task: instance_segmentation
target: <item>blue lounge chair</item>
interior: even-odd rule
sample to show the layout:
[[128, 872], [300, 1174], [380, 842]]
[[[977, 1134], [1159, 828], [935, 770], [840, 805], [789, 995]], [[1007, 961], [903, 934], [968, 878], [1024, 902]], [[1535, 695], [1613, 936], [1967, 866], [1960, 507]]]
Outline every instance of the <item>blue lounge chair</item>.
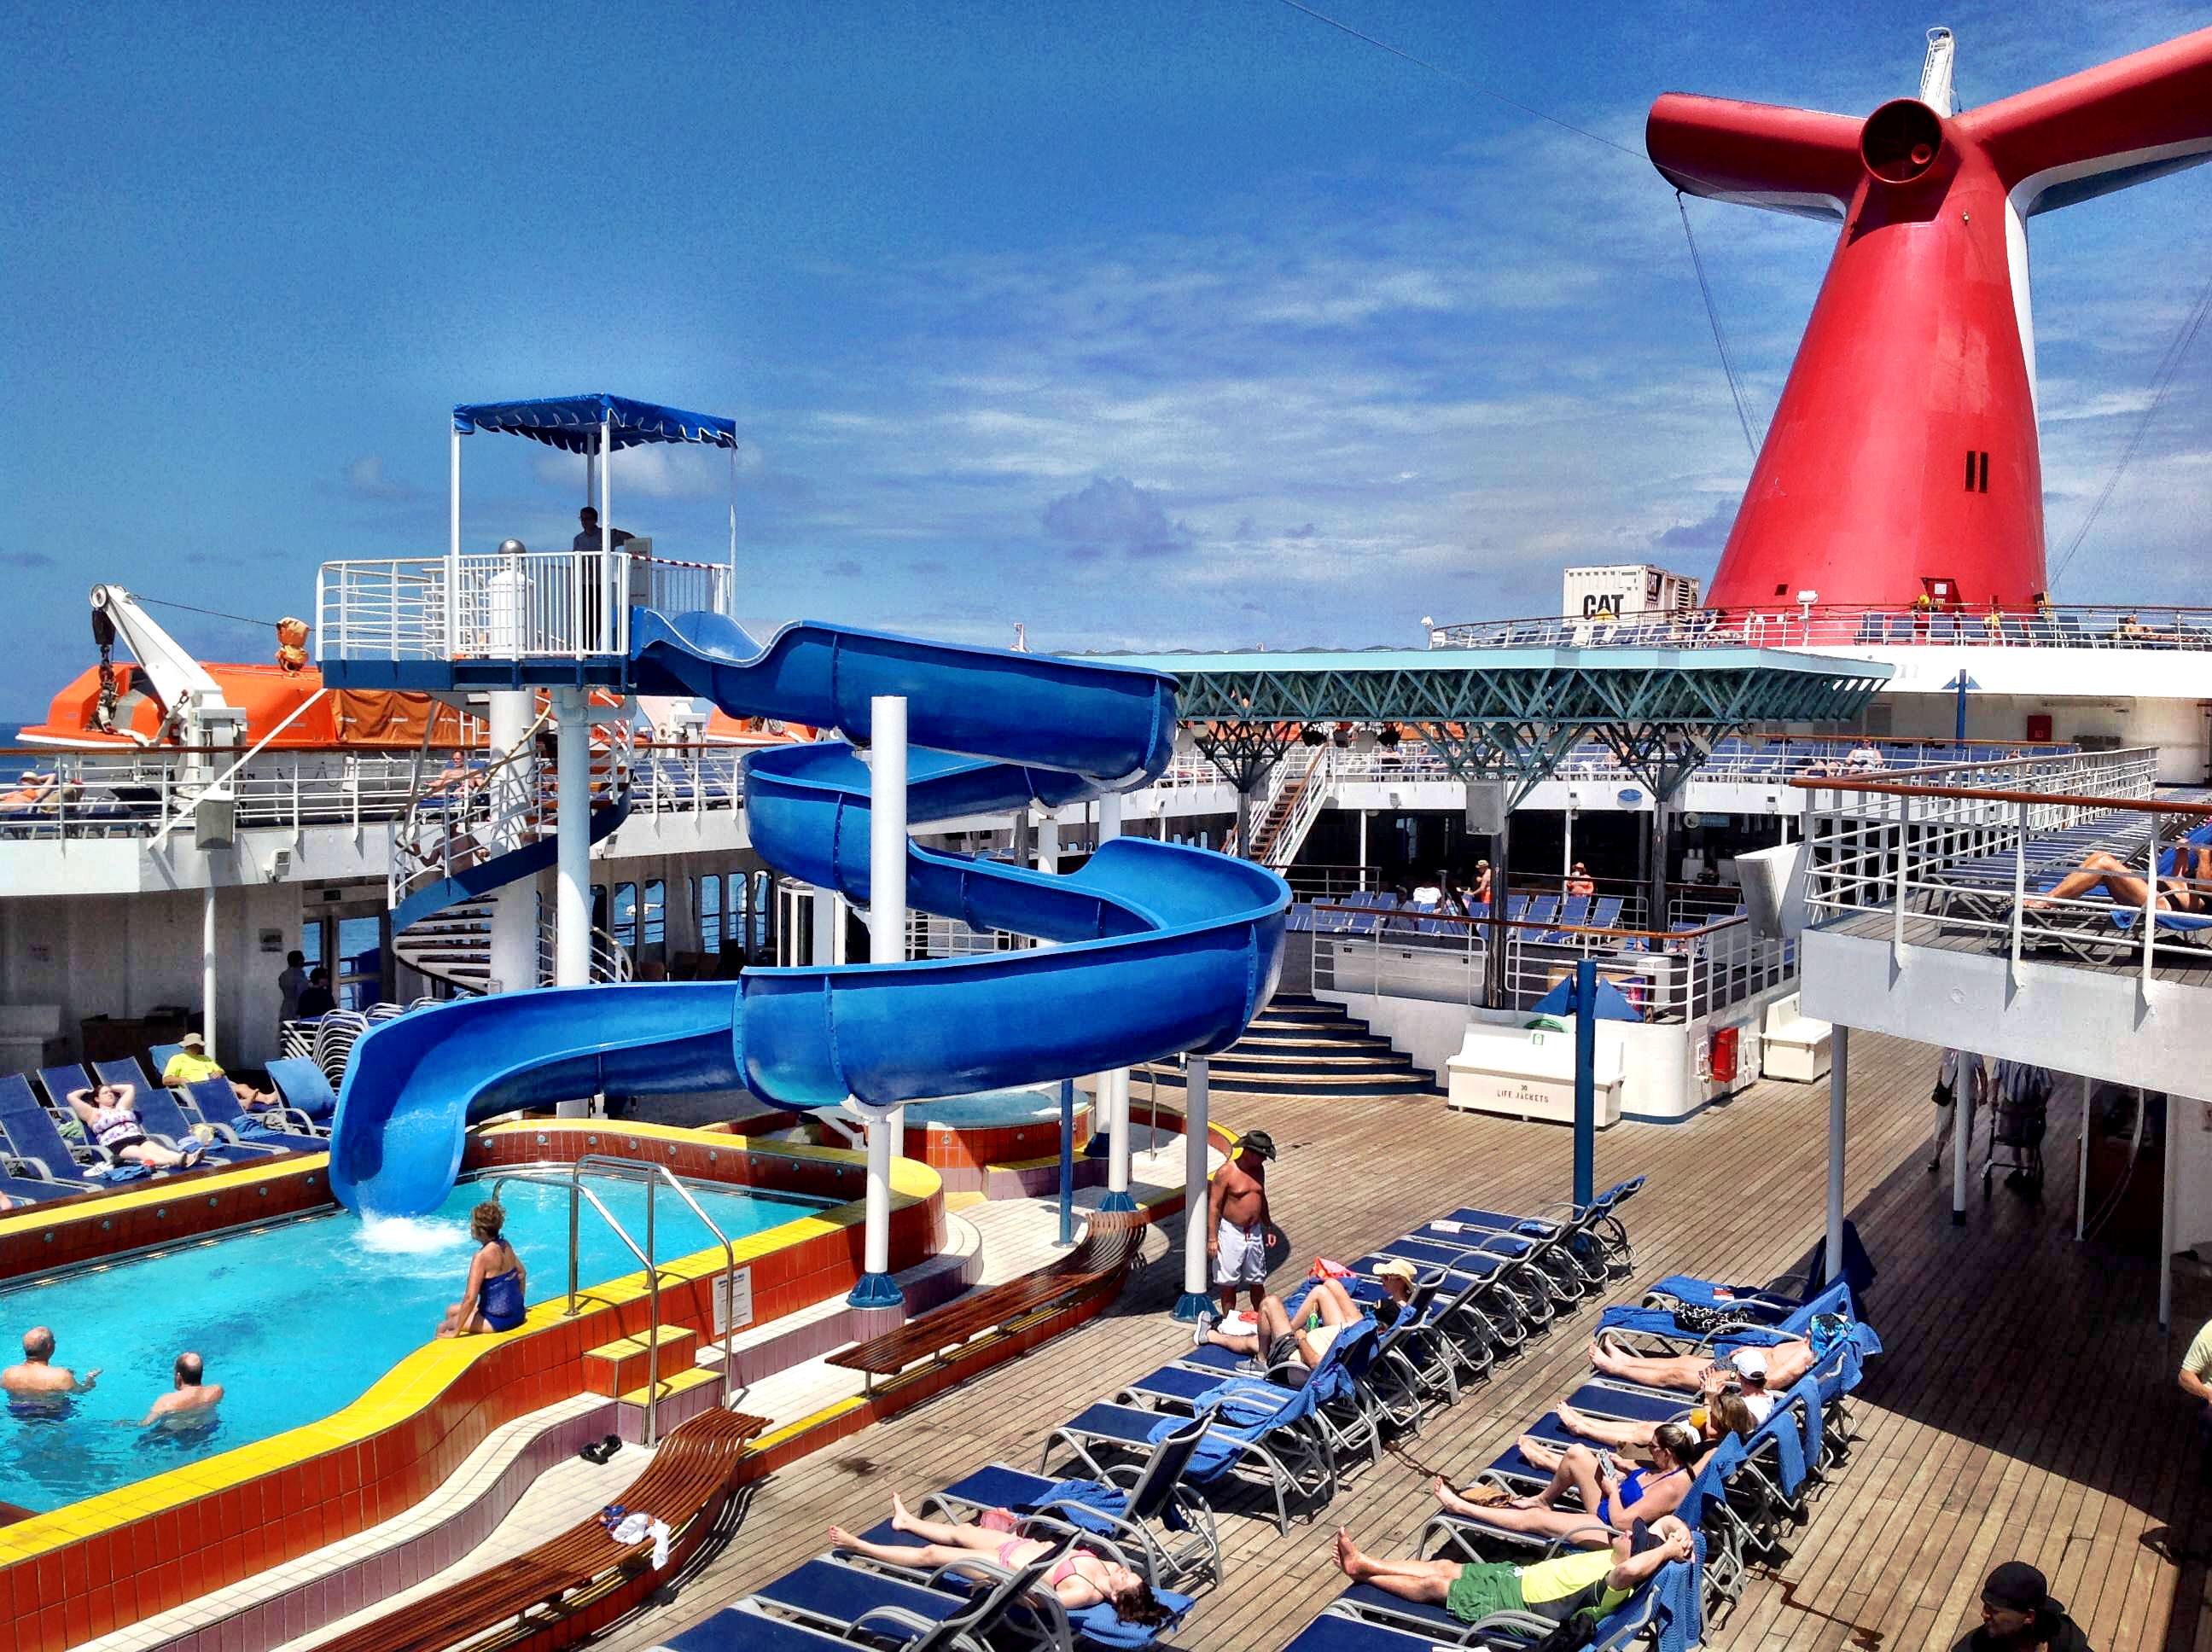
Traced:
[[75, 1147], [62, 1135], [58, 1118], [42, 1104], [22, 1074], [0, 1074], [0, 1133], [4, 1134], [8, 1156], [18, 1173], [30, 1169], [38, 1179], [76, 1189], [103, 1187], [113, 1181], [132, 1178], [112, 1175], [100, 1151], [90, 1146]]
[[1451, 1240], [1429, 1240], [1409, 1235], [1379, 1246], [1381, 1254], [1413, 1262], [1417, 1268], [1442, 1268], [1449, 1272], [1481, 1274], [1493, 1278], [1516, 1315], [1528, 1326], [1548, 1326], [1556, 1316], [1553, 1288], [1545, 1273], [1531, 1263], [1524, 1247], [1498, 1242], [1502, 1236], [1486, 1234]]
[[[1210, 1400], [1221, 1410], [1206, 1430], [1185, 1473], [1191, 1482], [1206, 1486], [1235, 1475], [1260, 1482], [1272, 1498], [1278, 1532], [1288, 1531], [1290, 1500], [1294, 1497], [1316, 1509], [1333, 1499], [1337, 1484], [1334, 1459], [1326, 1436], [1310, 1421], [1317, 1394], [1313, 1386], [1287, 1393], [1267, 1384], [1230, 1381], [1218, 1384]], [[1146, 1456], [1181, 1424], [1178, 1419], [1152, 1410], [1109, 1403], [1095, 1404], [1053, 1430], [1045, 1445], [1041, 1467], [1063, 1448], [1094, 1478], [1106, 1478], [1112, 1456]]]
[[321, 1124], [333, 1116], [337, 1100], [322, 1068], [313, 1060], [301, 1056], [273, 1060], [266, 1066], [269, 1078], [286, 1102], [312, 1121]]
[[757, 1625], [788, 1619], [802, 1628], [817, 1627], [842, 1645], [859, 1640], [900, 1649], [900, 1652], [991, 1652], [990, 1639], [1018, 1607], [1030, 1610], [1023, 1600], [1059, 1557], [1051, 1552], [1015, 1571], [1002, 1571], [978, 1554], [977, 1569], [999, 1574], [990, 1588], [979, 1591], [942, 1590], [886, 1572], [869, 1571], [828, 1559], [811, 1560], [762, 1588], [735, 1607], [670, 1643], [698, 1652], [716, 1649], [750, 1652], [755, 1646], [776, 1644]]
[[1334, 1454], [1358, 1453], [1378, 1463], [1382, 1455], [1381, 1424], [1365, 1384], [1377, 1350], [1376, 1328], [1373, 1320], [1364, 1319], [1343, 1328], [1331, 1341], [1319, 1364], [1307, 1370], [1298, 1361], [1271, 1366], [1261, 1376], [1231, 1376], [1172, 1363], [1122, 1388], [1115, 1397], [1117, 1402], [1133, 1400], [1156, 1406], [1203, 1412], [1225, 1381], [1233, 1382], [1254, 1403], [1279, 1403], [1297, 1393], [1310, 1401], [1309, 1420]]
[[[105, 1064], [125, 1076], [109, 1081], [137, 1085], [134, 1109], [148, 1136], [180, 1151], [190, 1151], [196, 1139], [191, 1121], [185, 1115], [173, 1093], [160, 1083], [149, 1083], [137, 1076], [137, 1062]], [[226, 1139], [221, 1127], [216, 1127], [217, 1140], [206, 1145], [201, 1163], [235, 1163], [254, 1162], [280, 1150], [274, 1147], [246, 1145], [234, 1139]], [[58, 1070], [48, 1070], [41, 1074], [52, 1095], [54, 1079], [47, 1075]], [[78, 1084], [87, 1082], [80, 1076]]]
[[[327, 1139], [305, 1115], [289, 1107], [271, 1107], [248, 1111], [240, 1103], [228, 1078], [209, 1078], [182, 1086], [180, 1092], [199, 1117], [228, 1143], [270, 1148], [306, 1151], [327, 1151]], [[104, 1083], [137, 1083], [143, 1090], [147, 1087], [135, 1060], [97, 1063], [94, 1069]]]
[[[1444, 1327], [1468, 1349], [1468, 1358], [1486, 1372], [1498, 1358], [1524, 1350], [1535, 1323], [1523, 1316], [1522, 1303], [1501, 1280], [1498, 1270], [1439, 1268], [1417, 1264], [1417, 1271], [1443, 1271], [1445, 1278], [1446, 1306], [1439, 1316]], [[1357, 1300], [1382, 1292], [1373, 1272], [1385, 1263], [1403, 1260], [1378, 1250], [1348, 1263], [1352, 1276], [1344, 1283]]]

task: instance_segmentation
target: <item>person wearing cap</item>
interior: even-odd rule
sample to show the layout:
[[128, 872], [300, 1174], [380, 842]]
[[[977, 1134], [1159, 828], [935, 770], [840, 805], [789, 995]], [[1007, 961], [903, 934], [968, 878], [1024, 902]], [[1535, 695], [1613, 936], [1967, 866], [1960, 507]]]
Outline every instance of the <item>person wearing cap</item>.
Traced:
[[[204, 1036], [198, 1032], [187, 1032], [180, 1042], [181, 1047], [162, 1068], [161, 1082], [171, 1088], [182, 1088], [209, 1079], [228, 1079], [225, 1070], [207, 1056]], [[229, 1081], [235, 1097], [242, 1108], [255, 1108], [279, 1106], [282, 1101], [274, 1090], [264, 1091], [238, 1081]]]
[[1382, 1288], [1384, 1294], [1383, 1303], [1377, 1303], [1378, 1309], [1388, 1304], [1389, 1313], [1376, 1312], [1378, 1323], [1387, 1326], [1395, 1323], [1397, 1316], [1412, 1301], [1418, 1282], [1417, 1270], [1412, 1262], [1403, 1258], [1389, 1257], [1376, 1264], [1371, 1271], [1371, 1277]]
[[1644, 1386], [1705, 1392], [1717, 1372], [1722, 1380], [1740, 1383], [1748, 1403], [1755, 1388], [1761, 1399], [1753, 1406], [1762, 1423], [1773, 1408], [1774, 1399], [1811, 1371], [1815, 1357], [1811, 1343], [1803, 1338], [1789, 1338], [1765, 1347], [1741, 1346], [1730, 1351], [1718, 1365], [1708, 1354], [1649, 1356], [1629, 1353], [1615, 1345], [1609, 1332], [1601, 1331], [1589, 1345], [1590, 1364], [1601, 1373]]
[[1218, 1345], [1266, 1364], [1272, 1371], [1291, 1367], [1317, 1368], [1340, 1333], [1366, 1315], [1336, 1278], [1320, 1279], [1294, 1313], [1279, 1297], [1266, 1293], [1254, 1309], [1255, 1329], [1248, 1333], [1219, 1329], [1213, 1315], [1202, 1315], [1193, 1333], [1194, 1345]]
[[1488, 859], [1478, 859], [1473, 883], [1466, 893], [1467, 902], [1470, 907], [1487, 905], [1492, 898], [1492, 869]]
[[1957, 1642], [1953, 1652], [2031, 1652], [2043, 1647], [2052, 1652], [2090, 1652], [2086, 1635], [2059, 1603], [2049, 1596], [2046, 1578], [2038, 1568], [2016, 1559], [1999, 1564], [1986, 1579], [1981, 1598], [1981, 1625]]
[[1504, 1612], [1528, 1613], [1559, 1625], [1578, 1618], [1592, 1625], [1627, 1601], [1632, 1593], [1670, 1562], [1691, 1560], [1695, 1552], [1692, 1534], [1685, 1521], [1668, 1515], [1615, 1534], [1605, 1546], [1575, 1551], [1528, 1564], [1508, 1562], [1462, 1564], [1453, 1560], [1378, 1560], [1358, 1549], [1346, 1527], [1340, 1527], [1334, 1541], [1334, 1562], [1352, 1582], [1367, 1583], [1402, 1600], [1443, 1606], [1455, 1619], [1472, 1625]]
[[1236, 1151], [1212, 1176], [1208, 1204], [1207, 1251], [1221, 1314], [1224, 1317], [1233, 1309], [1238, 1288], [1247, 1291], [1255, 1318], [1266, 1293], [1266, 1248], [1271, 1216], [1265, 1181], [1265, 1164], [1277, 1155], [1268, 1133], [1255, 1129], [1239, 1138]]
[[1572, 865], [1571, 873], [1564, 884], [1564, 893], [1567, 898], [1587, 898], [1595, 896], [1596, 890], [1595, 881], [1589, 872], [1585, 861], [1577, 860]]

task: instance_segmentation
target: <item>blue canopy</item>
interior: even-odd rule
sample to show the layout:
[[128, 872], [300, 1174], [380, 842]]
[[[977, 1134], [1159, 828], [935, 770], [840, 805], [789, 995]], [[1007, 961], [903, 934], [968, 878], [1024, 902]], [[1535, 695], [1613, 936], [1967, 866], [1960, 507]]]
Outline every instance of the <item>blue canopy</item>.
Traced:
[[[1616, 986], [1601, 976], [1596, 982], [1596, 1018], [1639, 1023], [1644, 1018]], [[1562, 981], [1531, 1006], [1532, 1014], [1571, 1015], [1577, 1013], [1576, 982], [1572, 975]]]
[[517, 434], [577, 454], [597, 452], [603, 421], [611, 428], [611, 446], [617, 450], [642, 444], [696, 442], [733, 449], [738, 446], [733, 421], [600, 393], [535, 400], [457, 405], [453, 410], [453, 430], [465, 435], [479, 430]]

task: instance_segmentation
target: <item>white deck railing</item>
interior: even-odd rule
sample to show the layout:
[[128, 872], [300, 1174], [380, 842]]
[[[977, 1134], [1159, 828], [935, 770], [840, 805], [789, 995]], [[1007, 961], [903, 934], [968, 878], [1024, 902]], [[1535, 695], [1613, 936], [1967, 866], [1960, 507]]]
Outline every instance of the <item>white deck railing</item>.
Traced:
[[[2212, 865], [2176, 841], [2212, 823], [2212, 793], [2154, 788], [2154, 751], [2142, 749], [2002, 764], [1971, 765], [1903, 776], [1798, 781], [1808, 793], [1808, 922], [1884, 933], [1896, 948], [1929, 944], [2005, 954], [2014, 969], [2028, 954], [2100, 967], [2140, 969], [2145, 981], [2166, 963], [2212, 966]], [[2144, 894], [2159, 888], [2157, 923], [2142, 922]], [[2082, 887], [2055, 893], [2071, 877]]]
[[[1581, 957], [1595, 958], [1601, 980], [1616, 987], [1647, 1022], [1679, 1023], [1711, 1015], [1789, 981], [1796, 973], [1796, 943], [1754, 940], [1744, 919], [1734, 916], [1694, 930], [1671, 933], [1577, 928], [1522, 921], [1443, 920], [1416, 931], [1417, 914], [1385, 913], [1368, 933], [1314, 932], [1312, 981], [1315, 989], [1485, 1006], [1487, 949], [1498, 929], [1504, 936], [1506, 1008], [1526, 1010], [1571, 975]], [[1348, 914], [1355, 921], [1377, 920], [1371, 908], [1318, 907], [1314, 911], [1317, 925]]]
[[[226, 753], [161, 749], [84, 752], [21, 749], [0, 752], [0, 759], [51, 779], [17, 787], [36, 797], [21, 805], [0, 804], [0, 841], [154, 836], [210, 786], [210, 757], [221, 765]], [[222, 789], [235, 796], [237, 827], [297, 831], [310, 827], [362, 828], [404, 822], [427, 762], [434, 776], [449, 753], [443, 746], [422, 755], [414, 750], [366, 751], [325, 748], [268, 750], [233, 773]], [[672, 817], [733, 810], [743, 803], [742, 748], [718, 745], [639, 744], [631, 769], [632, 815]]]
[[1618, 620], [1545, 617], [1448, 624], [1430, 629], [1431, 648], [1574, 647], [1696, 648], [1717, 647], [1820, 647], [1917, 645], [2150, 650], [2212, 650], [2212, 609], [2059, 605], [2001, 610], [1916, 610], [1912, 608], [1782, 604], [1762, 609], [1714, 609], [1629, 616]]
[[630, 610], [638, 605], [668, 612], [731, 610], [731, 571], [726, 566], [668, 561], [617, 552], [520, 552], [325, 562], [317, 579], [317, 659], [488, 660], [617, 656], [628, 653]]

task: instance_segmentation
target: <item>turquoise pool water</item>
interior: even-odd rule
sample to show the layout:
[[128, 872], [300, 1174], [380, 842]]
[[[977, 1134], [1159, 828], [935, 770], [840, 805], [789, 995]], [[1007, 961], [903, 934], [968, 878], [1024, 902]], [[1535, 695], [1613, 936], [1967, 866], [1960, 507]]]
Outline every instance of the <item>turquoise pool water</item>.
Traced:
[[[906, 1108], [908, 1125], [931, 1121], [956, 1127], [990, 1127], [1057, 1120], [1060, 1113], [1059, 1091], [1055, 1086], [992, 1090], [959, 1097], [912, 1102]], [[1079, 1112], [1088, 1107], [1087, 1098], [1079, 1091], [1076, 1103]]]
[[[341, 1211], [215, 1237], [41, 1283], [0, 1290], [0, 1331], [9, 1347], [32, 1325], [47, 1325], [58, 1337], [57, 1364], [100, 1373], [95, 1388], [47, 1413], [15, 1404], [0, 1423], [0, 1500], [41, 1512], [320, 1418], [349, 1405], [408, 1353], [434, 1337], [445, 1308], [459, 1297], [471, 1254], [467, 1217], [488, 1186], [465, 1181], [434, 1216], [368, 1222]], [[566, 1297], [568, 1199], [564, 1188], [509, 1181], [501, 1191], [507, 1237], [525, 1261], [531, 1304]], [[178, 1433], [137, 1427], [154, 1400], [168, 1389], [174, 1356], [197, 1351], [227, 1394], [212, 1422]], [[733, 1241], [839, 1201], [690, 1184], [702, 1207]], [[580, 1281], [593, 1285], [639, 1271], [635, 1258], [586, 1203], [580, 1224]], [[658, 1256], [667, 1260], [716, 1245], [696, 1217], [664, 1187], [657, 1201]], [[641, 1244], [647, 1192], [628, 1181], [587, 1177], [586, 1182]]]

